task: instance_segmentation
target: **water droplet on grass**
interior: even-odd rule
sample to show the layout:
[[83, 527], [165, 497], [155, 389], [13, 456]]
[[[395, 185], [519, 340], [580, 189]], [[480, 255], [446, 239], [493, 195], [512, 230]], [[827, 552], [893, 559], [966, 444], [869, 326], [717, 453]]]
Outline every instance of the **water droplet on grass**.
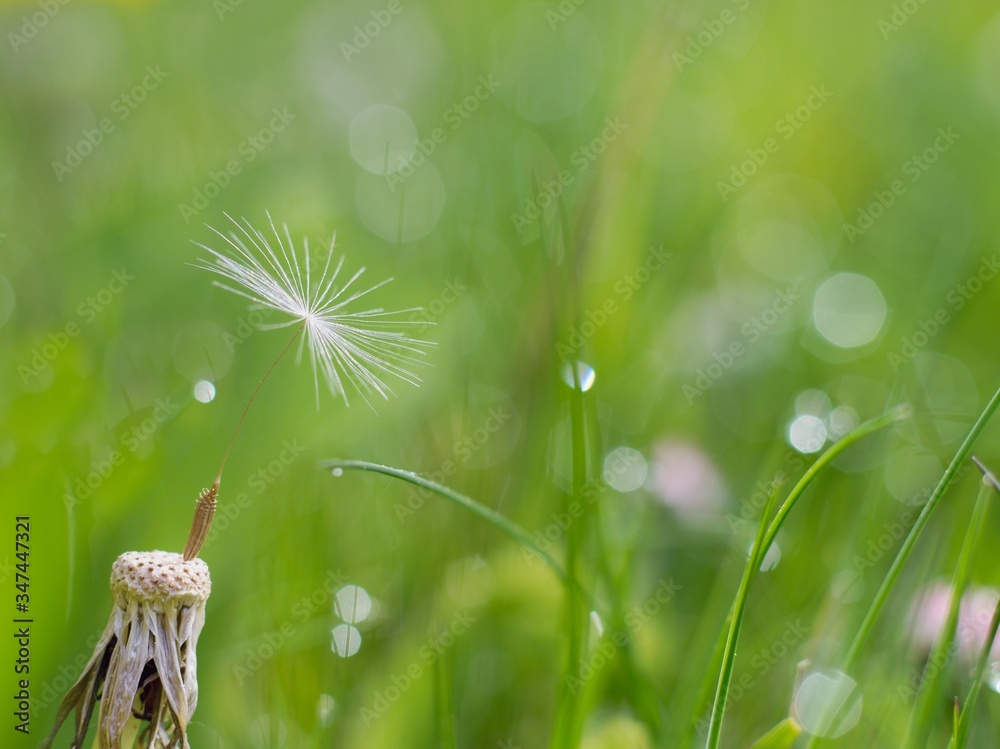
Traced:
[[[577, 375], [580, 385], [580, 389], [585, 392], [589, 390], [593, 385], [596, 378], [594, 370], [591, 366], [581, 361], [576, 361]], [[562, 379], [570, 388], [574, 387], [574, 374], [571, 364], [567, 361], [562, 370]]]

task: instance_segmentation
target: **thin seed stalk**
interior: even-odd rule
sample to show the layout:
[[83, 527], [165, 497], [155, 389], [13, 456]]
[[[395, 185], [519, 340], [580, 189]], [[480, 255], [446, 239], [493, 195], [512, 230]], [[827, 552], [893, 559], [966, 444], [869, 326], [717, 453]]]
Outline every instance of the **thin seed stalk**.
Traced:
[[234, 430], [221, 462], [215, 481], [209, 489], [203, 490], [197, 501], [190, 531], [186, 543], [183, 557], [185, 561], [189, 561], [197, 556], [209, 534], [216, 510], [218, 492], [226, 462], [247, 414], [257, 395], [277, 364], [282, 358], [305, 327], [305, 321], [299, 326], [261, 378], [246, 404]]

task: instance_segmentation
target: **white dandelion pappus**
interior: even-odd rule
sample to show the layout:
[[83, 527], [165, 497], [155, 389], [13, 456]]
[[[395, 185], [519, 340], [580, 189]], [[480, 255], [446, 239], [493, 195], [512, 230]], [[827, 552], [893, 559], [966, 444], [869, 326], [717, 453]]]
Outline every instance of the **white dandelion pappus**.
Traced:
[[203, 260], [197, 265], [235, 283], [236, 287], [215, 280], [215, 285], [251, 300], [255, 305], [288, 314], [293, 320], [260, 327], [267, 329], [287, 327], [300, 322], [305, 334], [298, 347], [297, 362], [301, 362], [303, 350], [308, 347], [318, 408], [320, 376], [334, 396], [342, 396], [348, 403], [346, 383], [352, 383], [368, 403], [368, 395], [377, 394], [387, 399], [393, 392], [385, 380], [391, 376], [418, 386], [420, 379], [406, 367], [425, 363], [418, 358], [431, 343], [406, 336], [400, 329], [417, 323], [395, 318], [420, 308], [391, 311], [377, 308], [348, 312], [349, 305], [393, 280], [387, 279], [363, 290], [356, 290], [355, 284], [366, 270], [362, 267], [342, 285], [336, 285], [345, 261], [343, 256], [332, 266], [334, 238], [321, 273], [314, 280], [308, 240], [303, 241], [305, 261], [300, 264], [287, 225], [282, 225], [284, 241], [270, 215], [266, 214], [278, 249], [245, 219], [240, 222], [226, 214], [237, 229], [226, 234], [209, 226], [228, 246], [229, 252], [221, 252], [199, 243], [194, 243], [213, 255], [213, 260]]

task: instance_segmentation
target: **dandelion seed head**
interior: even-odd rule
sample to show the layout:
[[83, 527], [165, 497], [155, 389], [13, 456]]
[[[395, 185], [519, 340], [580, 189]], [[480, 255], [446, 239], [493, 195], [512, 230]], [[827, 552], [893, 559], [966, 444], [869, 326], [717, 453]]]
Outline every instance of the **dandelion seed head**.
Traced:
[[406, 329], [418, 323], [402, 317], [416, 308], [392, 311], [378, 307], [355, 309], [359, 300], [390, 282], [391, 278], [366, 287], [361, 281], [365, 268], [361, 268], [343, 282], [344, 257], [334, 261], [335, 235], [324, 260], [311, 255], [308, 240], [303, 240], [303, 259], [296, 249], [287, 226], [282, 224], [280, 233], [268, 213], [269, 232], [256, 230], [246, 219], [237, 220], [227, 215], [234, 228], [227, 233], [211, 228], [224, 243], [220, 251], [196, 242], [212, 256], [196, 265], [223, 277], [214, 283], [251, 301], [255, 307], [277, 311], [292, 319], [260, 327], [270, 329], [301, 324], [304, 334], [298, 347], [297, 362], [307, 352], [314, 376], [314, 388], [318, 408], [321, 379], [334, 397], [341, 396], [348, 403], [348, 389], [353, 386], [368, 403], [371, 395], [387, 398], [394, 393], [389, 383], [395, 378], [418, 386], [421, 380], [411, 370], [424, 363], [423, 355], [431, 343], [406, 335]]
[[132, 552], [121, 554], [113, 564], [110, 581], [114, 601], [107, 625], [85, 667], [60, 704], [52, 732], [39, 746], [49, 749], [63, 724], [75, 710], [73, 747], [83, 747], [95, 705], [98, 710], [96, 747], [121, 747], [130, 727], [144, 724], [137, 745], [153, 747], [188, 747], [187, 730], [198, 703], [197, 644], [205, 622], [206, 603], [212, 589], [208, 566], [200, 559], [184, 560], [181, 554], [160, 551]]

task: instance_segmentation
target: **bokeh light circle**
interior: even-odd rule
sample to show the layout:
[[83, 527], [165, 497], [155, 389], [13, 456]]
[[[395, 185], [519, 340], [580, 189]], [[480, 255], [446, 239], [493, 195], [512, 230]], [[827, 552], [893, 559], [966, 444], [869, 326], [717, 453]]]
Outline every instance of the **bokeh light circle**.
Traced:
[[350, 153], [355, 162], [372, 174], [383, 175], [394, 173], [405, 167], [414, 153], [418, 137], [416, 127], [408, 114], [399, 108], [384, 104], [376, 104], [366, 108], [355, 117], [351, 123], [349, 137]]
[[788, 429], [788, 442], [799, 452], [805, 454], [816, 453], [822, 449], [827, 439], [828, 434], [826, 426], [822, 419], [809, 414], [803, 414], [792, 421]]
[[603, 473], [604, 481], [615, 490], [622, 493], [627, 493], [643, 487], [648, 471], [648, 467], [645, 459], [639, 451], [628, 447], [618, 447], [608, 453], [604, 462]]
[[793, 705], [796, 719], [805, 731], [815, 736], [826, 738], [836, 738], [846, 733], [854, 727], [860, 719], [863, 699], [853, 678], [840, 671], [831, 669], [812, 672], [803, 679], [795, 694]]
[[349, 624], [356, 624], [366, 620], [370, 616], [372, 609], [372, 602], [370, 596], [366, 590], [356, 585], [346, 585], [339, 589], [335, 595], [334, 610], [337, 616]]
[[201, 403], [208, 403], [214, 400], [216, 393], [215, 385], [211, 381], [205, 380], [200, 380], [194, 385], [193, 392], [194, 398]]
[[331, 629], [331, 649], [334, 653], [343, 658], [349, 658], [356, 654], [360, 649], [362, 642], [361, 634], [357, 628], [352, 625], [346, 624], [339, 624]]
[[270, 715], [264, 714], [256, 718], [249, 727], [249, 732], [252, 745], [257, 749], [280, 749], [287, 745], [288, 735], [288, 730], [284, 721], [279, 718], [274, 718]]
[[583, 13], [575, 13], [553, 28], [551, 22], [546, 22], [548, 6], [526, 3], [500, 22], [494, 34], [496, 53], [492, 69], [499, 83], [496, 94], [520, 115], [533, 122], [543, 122], [565, 117], [581, 110], [596, 90], [604, 64], [601, 40]]
[[863, 346], [875, 340], [881, 331], [886, 318], [887, 310], [885, 299], [876, 283], [865, 276], [852, 273], [838, 273], [826, 280], [816, 291], [813, 301], [813, 320], [817, 330], [826, 340], [835, 346], [846, 349]]
[[405, 243], [422, 238], [434, 229], [443, 212], [446, 199], [446, 190], [438, 171], [432, 162], [427, 161], [407, 171], [405, 178], [395, 175], [378, 176], [368, 172], [360, 173], [356, 187], [355, 196], [358, 215], [367, 228], [379, 237], [394, 243]]

